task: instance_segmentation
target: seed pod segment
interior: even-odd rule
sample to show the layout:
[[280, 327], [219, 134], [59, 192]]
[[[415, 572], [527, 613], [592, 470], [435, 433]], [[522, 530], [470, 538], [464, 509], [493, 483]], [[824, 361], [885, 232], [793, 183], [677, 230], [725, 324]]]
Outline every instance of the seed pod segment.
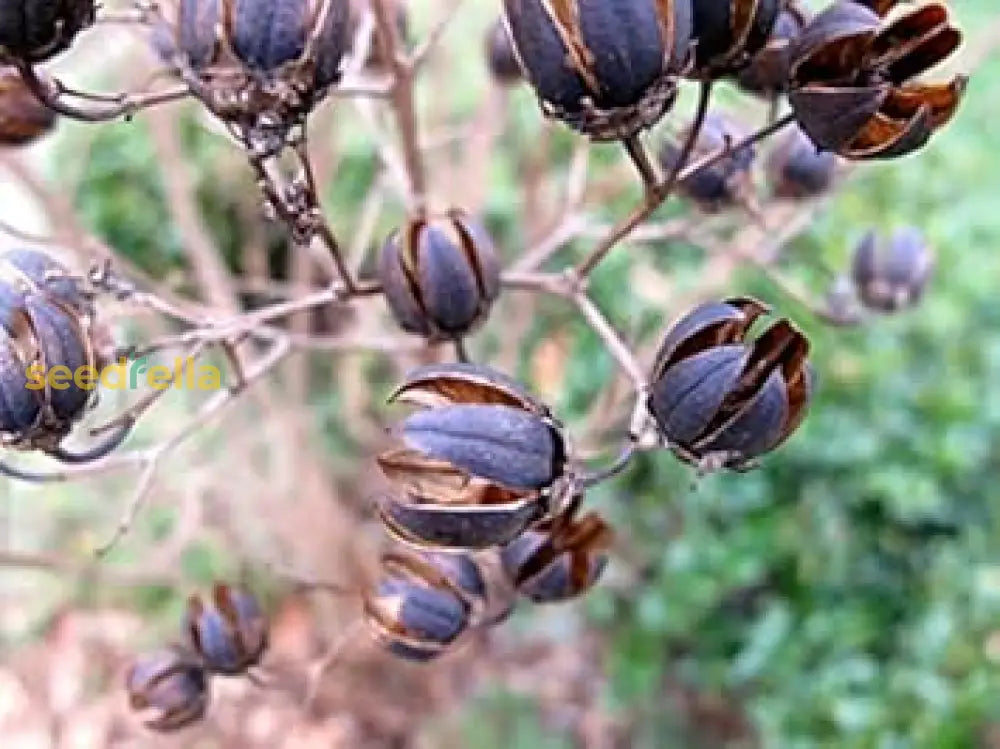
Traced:
[[852, 265], [852, 278], [858, 297], [867, 308], [880, 312], [889, 313], [916, 305], [921, 299], [933, 269], [933, 257], [925, 238], [918, 230], [911, 228], [898, 229], [887, 241], [881, 241], [873, 231], [866, 234], [855, 250]]
[[364, 601], [364, 618], [375, 640], [393, 655], [416, 661], [428, 661], [441, 655], [466, 630], [483, 608], [486, 588], [482, 575], [475, 561], [467, 555], [408, 552], [390, 552], [381, 557], [379, 579]]
[[663, 439], [679, 458], [707, 470], [718, 468], [747, 469], [754, 459], [776, 448], [798, 427], [804, 417], [812, 389], [807, 339], [785, 319], [776, 321], [754, 340], [748, 340], [750, 328], [769, 308], [749, 297], [702, 304], [671, 327], [656, 359], [647, 406], [657, 424]]
[[694, 0], [692, 4], [693, 10], [693, 38], [695, 42], [695, 70], [699, 78], [715, 78], [737, 72], [749, 64], [751, 56], [763, 48], [769, 39], [779, 8], [779, 0]]
[[413, 372], [391, 398], [422, 407], [403, 421], [401, 434], [406, 447], [387, 451], [378, 457], [378, 464], [398, 491], [379, 499], [377, 510], [388, 530], [403, 542], [431, 547], [482, 548], [506, 543], [552, 508], [561, 505], [572, 479], [567, 470], [566, 447], [560, 426], [552, 419], [547, 409], [515, 382], [487, 367], [460, 364], [426, 367]]
[[797, 39], [808, 20], [808, 14], [798, 3], [792, 2], [779, 11], [770, 35], [765, 45], [752, 56], [747, 66], [737, 73], [736, 80], [742, 89], [751, 93], [766, 97], [772, 97], [786, 92], [788, 88], [791, 60], [790, 55], [792, 42]]
[[0, 72], [0, 147], [16, 147], [29, 144], [48, 133], [54, 128], [57, 119], [56, 114], [42, 103], [32, 92], [18, 72], [11, 68], [2, 68]]
[[67, 49], [77, 34], [95, 20], [95, 4], [93, 0], [4, 0], [0, 5], [0, 58], [9, 58], [30, 63], [42, 62]]
[[170, 648], [139, 657], [130, 668], [126, 677], [126, 688], [130, 708], [145, 715], [140, 719], [148, 729], [160, 732], [171, 732], [188, 726], [203, 718], [209, 701], [208, 677], [196, 659], [178, 649]]
[[802, 199], [821, 195], [829, 190], [835, 178], [839, 159], [834, 153], [820, 150], [799, 127], [791, 127], [768, 158], [767, 168], [774, 194], [779, 198]]
[[691, 0], [631, 0], [627, 2], [597, 3], [580, 0], [504, 0], [504, 17], [518, 59], [547, 116], [555, 117], [596, 140], [624, 139], [656, 123], [670, 107], [675, 99], [678, 78], [688, 65], [691, 43]]
[[936, 84], [912, 81], [948, 57], [961, 43], [961, 33], [951, 25], [947, 8], [939, 3], [924, 4], [883, 25], [878, 15], [861, 4], [841, 0], [813, 18], [792, 46], [789, 100], [798, 123], [816, 145], [850, 159], [881, 159], [902, 156], [923, 147], [934, 133], [954, 116], [966, 85], [966, 77], [957, 75], [950, 83]]
[[240, 674], [258, 663], [268, 645], [268, 622], [255, 597], [247, 591], [234, 588], [222, 583], [213, 585], [211, 600], [206, 601], [201, 596], [193, 595], [189, 598], [182, 626], [187, 644], [199, 658], [208, 672], [217, 674], [234, 675]]
[[549, 519], [526, 531], [502, 549], [501, 560], [503, 568], [512, 585], [523, 595], [536, 603], [550, 603], [563, 601], [584, 594], [598, 581], [607, 563], [607, 552], [613, 540], [613, 531], [596, 513], [588, 513], [576, 520], [563, 517]]
[[500, 290], [500, 263], [491, 241], [484, 229], [460, 211], [454, 210], [444, 216], [414, 220], [388, 238], [383, 247], [379, 269], [379, 274], [391, 312], [403, 330], [437, 340], [451, 340], [469, 333], [485, 319]]

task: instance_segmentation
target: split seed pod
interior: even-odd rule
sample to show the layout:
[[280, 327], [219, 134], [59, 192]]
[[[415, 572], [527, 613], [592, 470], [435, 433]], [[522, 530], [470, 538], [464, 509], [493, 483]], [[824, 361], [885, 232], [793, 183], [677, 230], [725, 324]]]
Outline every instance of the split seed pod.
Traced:
[[818, 147], [851, 159], [894, 158], [924, 147], [933, 133], [952, 119], [964, 91], [967, 79], [960, 75], [944, 85], [912, 81], [948, 57], [960, 44], [962, 34], [950, 24], [948, 9], [940, 3], [928, 3], [905, 13], [884, 25], [878, 15], [862, 5], [841, 0], [813, 18], [792, 46], [789, 100], [798, 123]]
[[500, 290], [500, 264], [492, 242], [485, 230], [457, 209], [446, 215], [412, 221], [389, 237], [384, 244], [380, 260], [379, 273], [387, 302], [396, 320], [404, 330], [436, 340], [451, 340], [467, 334], [485, 319]]
[[0, 58], [8, 57], [30, 63], [41, 62], [67, 49], [79, 31], [93, 23], [95, 15], [95, 4], [93, 0], [4, 0], [0, 5]]
[[692, 0], [628, 0], [624, 2], [598, 3], [581, 0], [504, 0], [504, 15], [518, 59], [547, 116], [555, 117], [596, 140], [624, 139], [656, 123], [671, 106], [676, 96], [677, 78], [688, 66], [691, 42]]
[[786, 92], [788, 87], [791, 60], [790, 56], [791, 44], [799, 36], [807, 21], [808, 15], [798, 4], [793, 2], [780, 10], [775, 21], [770, 35], [765, 45], [753, 55], [747, 66], [738, 72], [736, 79], [742, 89], [751, 93], [770, 98]]
[[774, 194], [779, 198], [800, 199], [814, 197], [825, 193], [831, 186], [835, 177], [839, 158], [829, 151], [820, 151], [804, 132], [798, 127], [793, 127], [781, 140], [769, 157], [767, 167]]
[[808, 339], [786, 319], [777, 320], [754, 340], [747, 340], [751, 325], [770, 310], [751, 297], [701, 304], [675, 324], [667, 334], [656, 359], [647, 406], [668, 446], [683, 460], [704, 469], [729, 468], [740, 470], [750, 467], [754, 459], [774, 449], [796, 430], [804, 417], [812, 392]]
[[868, 232], [855, 249], [852, 266], [852, 278], [859, 300], [869, 309], [885, 313], [891, 313], [917, 304], [921, 299], [933, 269], [933, 257], [925, 238], [918, 230], [911, 228], [898, 229], [887, 241], [880, 241], [874, 231]]
[[523, 595], [536, 603], [551, 603], [565, 601], [585, 593], [598, 581], [607, 563], [607, 553], [613, 539], [613, 531], [596, 513], [588, 513], [578, 519], [558, 518], [549, 519], [526, 531], [502, 549], [501, 560], [503, 568], [512, 585]]
[[139, 657], [130, 668], [126, 677], [126, 687], [130, 708], [143, 713], [142, 723], [149, 729], [160, 732], [167, 732], [181, 729], [201, 720], [204, 716], [209, 699], [208, 678], [202, 666], [191, 656], [178, 649], [171, 648], [155, 652]]
[[[748, 145], [696, 171], [679, 182], [678, 191], [705, 212], [714, 212], [751, 201], [753, 188], [751, 170], [756, 154], [755, 147]], [[741, 139], [743, 135], [739, 127], [728, 119], [715, 114], [709, 114], [705, 119], [694, 146], [689, 164], [718, 152]], [[681, 148], [673, 142], [666, 142], [660, 151], [660, 161], [665, 171], [671, 171], [680, 157]], [[682, 141], [688, 136], [686, 131], [681, 136]]]
[[428, 366], [414, 371], [390, 399], [423, 407], [405, 419], [400, 430], [405, 447], [384, 452], [377, 460], [385, 476], [396, 485], [397, 491], [379, 501], [377, 510], [388, 531], [402, 542], [425, 547], [479, 549], [507, 543], [547, 513], [560, 507], [572, 479], [567, 470], [567, 449], [561, 428], [546, 408], [513, 381], [486, 367], [462, 364]]
[[182, 625], [187, 645], [197, 655], [208, 672], [226, 675], [239, 675], [258, 663], [268, 645], [268, 622], [255, 597], [247, 591], [233, 588], [225, 584], [218, 583], [213, 586], [211, 600], [207, 602], [197, 595], [192, 595], [189, 599]]
[[485, 55], [488, 69], [493, 79], [502, 85], [513, 85], [523, 80], [523, 74], [514, 51], [508, 31], [502, 20], [498, 18], [488, 29], [485, 39]]
[[481, 572], [475, 561], [468, 555], [419, 552], [391, 552], [383, 555], [380, 561], [381, 571], [379, 579], [364, 601], [364, 618], [376, 641], [390, 653], [409, 660], [428, 661], [444, 653], [481, 613], [485, 607], [486, 586]]
[[32, 92], [15, 69], [0, 69], [0, 146], [20, 146], [29, 144], [52, 130], [56, 122], [56, 114], [42, 103]]
[[765, 46], [771, 34], [779, 8], [779, 0], [694, 0], [692, 4], [693, 10], [693, 37], [695, 41], [695, 67], [698, 77], [719, 77], [737, 72], [750, 63], [751, 57]]

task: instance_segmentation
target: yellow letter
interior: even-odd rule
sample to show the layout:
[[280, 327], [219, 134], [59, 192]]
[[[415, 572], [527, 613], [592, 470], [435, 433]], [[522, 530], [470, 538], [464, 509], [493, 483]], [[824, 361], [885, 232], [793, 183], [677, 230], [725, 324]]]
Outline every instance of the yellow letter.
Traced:
[[204, 391], [212, 391], [221, 389], [221, 373], [217, 367], [209, 365], [204, 365], [199, 367], [198, 389]]
[[78, 389], [89, 391], [96, 389], [98, 374], [96, 368], [92, 365], [88, 364], [81, 367], [76, 371], [74, 378], [74, 383]]
[[[100, 377], [101, 384], [104, 388], [120, 390], [125, 389], [127, 384], [127, 364], [126, 360], [123, 356], [117, 363], [108, 365], [102, 370]], [[114, 381], [111, 380], [111, 375], [116, 375]]]
[[147, 377], [147, 381], [151, 388], [155, 390], [163, 390], [168, 388], [170, 384], [171, 373], [167, 366], [159, 365], [155, 365], [148, 370]]
[[45, 371], [43, 366], [39, 363], [33, 363], [28, 367], [26, 372], [27, 382], [25, 386], [27, 390], [42, 390], [46, 387], [45, 376]]
[[73, 374], [67, 365], [57, 365], [51, 368], [49, 375], [50, 385], [52, 389], [61, 391], [69, 389], [69, 385], [73, 378]]

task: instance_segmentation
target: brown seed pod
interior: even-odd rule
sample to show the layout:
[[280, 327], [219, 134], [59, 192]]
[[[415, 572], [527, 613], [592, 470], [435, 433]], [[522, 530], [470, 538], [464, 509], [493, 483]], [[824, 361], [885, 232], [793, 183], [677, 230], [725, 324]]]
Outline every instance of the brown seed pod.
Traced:
[[747, 338], [752, 324], [769, 311], [764, 304], [748, 297], [702, 304], [676, 323], [667, 334], [655, 361], [647, 406], [668, 446], [682, 459], [704, 469], [727, 468], [741, 470], [751, 466], [754, 459], [776, 448], [799, 427], [812, 395], [812, 374], [807, 358], [810, 343], [788, 320], [778, 320], [752, 341]]
[[700, 78], [714, 78], [736, 73], [750, 63], [751, 57], [765, 46], [771, 34], [779, 8], [779, 0], [694, 0], [692, 4], [693, 12], [693, 28], [692, 37], [695, 42], [695, 59], [694, 74]]
[[0, 5], [0, 60], [5, 57], [30, 63], [41, 62], [67, 49], [77, 34], [95, 20], [95, 0], [4, 0]]
[[[947, 8], [938, 2], [921, 5], [884, 25], [878, 15], [859, 3], [841, 0], [813, 18], [792, 46], [789, 100], [798, 123], [817, 146], [850, 159], [896, 158], [923, 147], [934, 132], [953, 118], [967, 83], [965, 76], [957, 76], [948, 84], [935, 84], [912, 81], [948, 57], [960, 44], [962, 34], [951, 25]], [[878, 3], [879, 10], [887, 10], [896, 3]]]
[[189, 726], [203, 718], [209, 701], [208, 677], [198, 660], [184, 651], [176, 648], [170, 648], [140, 656], [129, 669], [126, 678], [126, 688], [130, 709], [143, 713], [142, 722], [148, 729], [159, 732], [170, 732]]
[[14, 68], [2, 68], [0, 72], [0, 146], [21, 146], [26, 145], [49, 133], [54, 127], [57, 119], [55, 113], [39, 101], [24, 82], [19, 73]]
[[441, 655], [474, 623], [485, 609], [486, 586], [480, 569], [471, 555], [397, 551], [381, 556], [379, 578], [364, 600], [364, 619], [376, 642], [394, 655], [413, 661], [428, 661]]
[[567, 467], [567, 449], [560, 425], [552, 419], [547, 409], [510, 379], [486, 367], [457, 364], [428, 367], [414, 372], [392, 398], [423, 407], [404, 420], [400, 432], [406, 447], [385, 452], [377, 458], [381, 469], [399, 490], [378, 500], [378, 512], [387, 529], [400, 540], [417, 546], [474, 549], [505, 544], [552, 509], [561, 507], [573, 478]]
[[268, 622], [255, 597], [250, 593], [218, 582], [213, 586], [211, 600], [206, 600], [196, 594], [189, 598], [182, 625], [186, 643], [209, 673], [228, 675], [241, 674], [259, 662], [268, 645]]
[[453, 340], [467, 334], [483, 321], [500, 292], [500, 263], [491, 240], [483, 228], [460, 211], [454, 210], [446, 215], [412, 221], [387, 239], [382, 250], [379, 273], [389, 307], [400, 326], [406, 331], [425, 336], [432, 340]]
[[598, 3], [575, 0], [504, 0], [504, 16], [516, 55], [547, 116], [555, 117], [596, 140], [624, 139], [656, 123], [671, 106], [676, 96], [677, 79], [688, 65], [691, 45], [691, 0], [628, 0], [624, 2]]
[[737, 72], [736, 79], [739, 86], [744, 90], [757, 95], [769, 98], [786, 92], [788, 88], [791, 61], [790, 54], [792, 42], [797, 39], [808, 20], [808, 13], [796, 2], [791, 2], [780, 10], [775, 21], [770, 35], [765, 45], [752, 56], [747, 66]]

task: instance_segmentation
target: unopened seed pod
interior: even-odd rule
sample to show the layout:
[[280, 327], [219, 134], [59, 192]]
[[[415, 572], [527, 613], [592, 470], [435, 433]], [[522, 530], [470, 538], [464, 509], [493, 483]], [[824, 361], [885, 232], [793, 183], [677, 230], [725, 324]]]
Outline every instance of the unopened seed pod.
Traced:
[[251, 593], [220, 583], [213, 585], [211, 599], [206, 601], [201, 596], [193, 595], [189, 598], [182, 625], [186, 643], [193, 653], [197, 655], [208, 672], [226, 675], [241, 674], [259, 662], [268, 645], [268, 622], [256, 598]]
[[767, 169], [774, 194], [778, 197], [792, 199], [803, 199], [821, 195], [829, 190], [835, 177], [839, 160], [835, 154], [827, 151], [820, 151], [812, 141], [798, 127], [793, 127], [781, 140], [768, 159]]
[[126, 687], [130, 708], [143, 714], [142, 723], [151, 730], [162, 732], [176, 731], [203, 719], [209, 699], [208, 677], [201, 665], [190, 655], [178, 649], [170, 648], [144, 655], [138, 658], [129, 669], [126, 678]]
[[764, 46], [752, 56], [748, 64], [737, 73], [736, 79], [741, 89], [767, 98], [786, 92], [788, 88], [791, 60], [790, 55], [792, 42], [799, 36], [808, 19], [806, 11], [793, 1], [779, 11], [768, 39]]
[[379, 273], [387, 302], [394, 317], [404, 330], [436, 340], [451, 340], [467, 334], [485, 319], [500, 290], [500, 264], [491, 240], [484, 229], [457, 209], [446, 215], [412, 221], [389, 237], [384, 244], [380, 260]]
[[403, 420], [401, 434], [405, 447], [384, 452], [377, 462], [398, 490], [380, 499], [377, 510], [388, 531], [402, 541], [419, 546], [475, 549], [504, 544], [563, 502], [572, 478], [568, 473], [566, 445], [560, 428], [546, 408], [511, 380], [485, 367], [456, 364], [423, 368], [411, 374], [392, 399], [424, 407]]
[[789, 102], [798, 123], [817, 146], [850, 159], [880, 159], [898, 157], [923, 147], [934, 133], [954, 116], [966, 85], [966, 77], [957, 76], [944, 85], [913, 80], [948, 57], [960, 45], [961, 33], [951, 25], [947, 7], [940, 3], [927, 3], [894, 18], [893, 22], [883, 23], [880, 16], [860, 3], [839, 0], [809, 22], [791, 47]]
[[[681, 180], [678, 185], [678, 191], [704, 211], [713, 212], [737, 205], [750, 199], [752, 188], [751, 168], [756, 156], [754, 146], [746, 145], [700, 169]], [[735, 122], [716, 114], [708, 114], [699, 132], [688, 164], [721, 151], [742, 138], [742, 131]], [[664, 170], [669, 172], [674, 169], [681, 154], [681, 148], [677, 143], [667, 141], [660, 151], [660, 160]], [[688, 134], [686, 130], [681, 136], [681, 140], [685, 140]]]
[[555, 518], [547, 520], [529, 529], [501, 550], [501, 562], [507, 577], [518, 592], [536, 603], [551, 603], [564, 601], [581, 595], [593, 587], [605, 569], [613, 536], [611, 528], [596, 513], [588, 513], [577, 519]]
[[855, 249], [852, 265], [852, 279], [859, 299], [869, 309], [885, 313], [891, 313], [917, 304], [921, 299], [933, 269], [933, 257], [924, 235], [914, 228], [903, 228], [898, 230], [886, 241], [880, 240], [874, 231], [868, 232]]
[[0, 69], [0, 147], [7, 146], [13, 147], [26, 145], [49, 133], [54, 128], [56, 121], [56, 114], [39, 100], [28, 87], [18, 72], [12, 69]]
[[508, 31], [501, 18], [497, 19], [487, 30], [484, 47], [487, 66], [492, 78], [499, 83], [505, 85], [513, 85], [523, 80], [523, 75], [515, 54]]
[[31, 63], [41, 62], [68, 48], [77, 34], [95, 20], [95, 4], [93, 0], [4, 0], [0, 5], [0, 58], [7, 57]]
[[700, 77], [718, 77], [736, 72], [748, 65], [753, 55], [762, 49], [769, 39], [780, 5], [779, 0], [693, 0], [693, 28], [692, 37], [695, 41], [695, 72]]
[[812, 394], [812, 375], [807, 359], [810, 343], [788, 320], [777, 320], [754, 340], [748, 338], [751, 325], [769, 311], [765, 305], [749, 297], [702, 304], [676, 323], [667, 334], [655, 361], [647, 404], [664, 440], [677, 456], [704, 469], [729, 468], [740, 470], [751, 466], [754, 459], [776, 448], [800, 425]]
[[671, 106], [675, 98], [678, 78], [688, 64], [691, 46], [692, 0], [628, 0], [612, 3], [597, 3], [580, 0], [504, 0], [504, 16], [517, 57], [545, 112], [598, 141], [626, 138], [656, 123]]
[[376, 641], [392, 654], [409, 660], [428, 661], [444, 653], [469, 626], [483, 609], [486, 592], [485, 584], [479, 567], [471, 557], [463, 554], [443, 554], [408, 552], [393, 552], [382, 555], [379, 578], [364, 601], [365, 620]]

